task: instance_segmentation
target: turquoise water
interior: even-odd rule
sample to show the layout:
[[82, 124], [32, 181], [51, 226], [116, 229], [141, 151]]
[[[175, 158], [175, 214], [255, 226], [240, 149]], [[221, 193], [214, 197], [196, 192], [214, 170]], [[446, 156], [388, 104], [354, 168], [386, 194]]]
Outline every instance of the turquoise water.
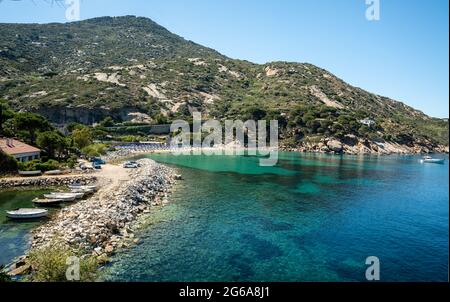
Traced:
[[449, 199], [448, 180], [448, 155], [444, 165], [420, 164], [419, 157], [409, 156], [371, 157], [311, 155], [282, 152], [277, 168], [258, 167], [258, 159], [254, 157], [204, 156], [175, 156], [167, 154], [156, 154], [148, 156], [160, 162], [169, 164], [178, 168], [184, 179], [176, 186], [169, 205], [155, 209], [148, 221], [148, 225], [141, 233], [142, 242], [127, 252], [116, 257], [112, 266], [105, 271], [105, 280], [126, 281], [365, 281], [366, 257], [377, 256], [381, 261], [381, 281], [446, 281], [448, 269], [448, 205]]
[[35, 197], [40, 197], [44, 194], [49, 192], [49, 190], [17, 190], [13, 191], [0, 191], [0, 263], [5, 265], [11, 262], [16, 257], [24, 254], [24, 253], [28, 248], [30, 231], [34, 228], [45, 222], [45, 220], [26, 222], [20, 222], [11, 220], [6, 217], [6, 211], [21, 208], [34, 208], [32, 201]]

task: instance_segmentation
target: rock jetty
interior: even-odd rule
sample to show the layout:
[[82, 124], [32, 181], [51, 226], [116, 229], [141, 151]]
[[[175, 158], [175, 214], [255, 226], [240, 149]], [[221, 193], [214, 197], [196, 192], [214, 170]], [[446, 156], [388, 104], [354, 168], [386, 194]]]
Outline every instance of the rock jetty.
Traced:
[[[107, 262], [108, 256], [114, 253], [119, 248], [126, 247], [130, 241], [135, 241], [133, 230], [133, 223], [140, 214], [150, 212], [150, 208], [164, 202], [176, 177], [174, 170], [149, 159], [138, 160], [140, 167], [136, 169], [131, 169], [121, 173], [128, 173], [127, 178], [116, 181], [103, 180], [105, 184], [95, 195], [72, 206], [63, 209], [49, 222], [34, 230], [32, 237], [31, 249], [37, 249], [56, 242], [63, 243], [72, 248], [94, 254], [100, 262]], [[122, 171], [125, 169], [116, 167]]]

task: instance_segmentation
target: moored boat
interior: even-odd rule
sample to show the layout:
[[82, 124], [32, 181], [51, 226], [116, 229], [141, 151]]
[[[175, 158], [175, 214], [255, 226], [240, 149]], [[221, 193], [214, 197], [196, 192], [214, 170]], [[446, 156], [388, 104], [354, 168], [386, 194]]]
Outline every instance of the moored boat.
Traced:
[[95, 191], [97, 190], [97, 186], [93, 185], [68, 185], [69, 189], [78, 190], [78, 189], [85, 190], [90, 190]]
[[51, 176], [56, 175], [61, 175], [62, 173], [62, 171], [60, 170], [51, 170], [53, 171], [48, 171], [43, 174], [46, 175]]
[[70, 195], [64, 195], [57, 193], [54, 193], [50, 194], [44, 194], [44, 198], [47, 199], [61, 199], [65, 202], [75, 201], [76, 197], [74, 194]]
[[35, 219], [42, 218], [48, 216], [48, 210], [43, 209], [39, 209], [21, 208], [23, 209], [19, 209], [11, 211], [6, 211], [6, 214], [8, 218], [13, 219]]
[[70, 193], [83, 193], [85, 195], [93, 194], [95, 192], [91, 189], [72, 189], [71, 188]]
[[34, 200], [33, 198], [33, 203], [38, 206], [53, 206], [58, 205], [65, 201], [62, 199], [43, 199], [35, 198]]
[[425, 156], [421, 161], [421, 163], [433, 163], [440, 164], [444, 163], [444, 159], [439, 159], [433, 158], [429, 156]]
[[82, 199], [84, 197], [85, 193], [80, 193], [64, 192], [53, 192], [55, 193], [50, 193], [50, 195], [62, 196], [71, 197], [75, 197], [75, 199]]
[[42, 175], [42, 171], [20, 171], [18, 172], [20, 176], [29, 177], [35, 176], [39, 176]]

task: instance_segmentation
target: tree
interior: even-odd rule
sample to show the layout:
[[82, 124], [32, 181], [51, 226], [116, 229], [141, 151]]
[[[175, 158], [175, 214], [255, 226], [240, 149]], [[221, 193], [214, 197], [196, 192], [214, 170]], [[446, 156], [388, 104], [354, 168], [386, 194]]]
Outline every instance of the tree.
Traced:
[[67, 147], [67, 143], [65, 137], [57, 131], [45, 131], [47, 132], [42, 132], [37, 135], [37, 144], [40, 148], [44, 149], [50, 158], [55, 158], [55, 153], [58, 152], [58, 158], [60, 158], [62, 154], [66, 151]]
[[69, 123], [66, 127], [69, 132], [72, 132], [77, 129], [83, 128], [86, 127], [82, 124], [74, 122], [70, 122], [72, 123]]
[[3, 173], [13, 172], [17, 171], [18, 167], [18, 164], [16, 160], [12, 157], [8, 155], [0, 150], [0, 174]]
[[115, 124], [114, 120], [110, 117], [109, 116], [107, 117], [101, 122], [100, 121], [100, 126], [105, 127], [113, 127]]
[[91, 144], [93, 143], [91, 131], [86, 127], [83, 128], [75, 129], [72, 134], [71, 136], [74, 143], [77, 148], [82, 149], [86, 147]]
[[107, 146], [103, 144], [92, 144], [88, 146], [87, 146], [84, 148], [82, 150], [83, 153], [91, 157], [94, 157], [104, 155], [106, 152]]
[[162, 114], [160, 113], [155, 116], [155, 120], [156, 124], [160, 125], [165, 124], [169, 123], [168, 122], [167, 118]]
[[3, 124], [8, 120], [14, 117], [14, 113], [10, 108], [6, 102], [2, 100], [0, 100], [0, 135], [3, 134]]
[[258, 121], [263, 119], [267, 114], [265, 110], [255, 106], [248, 108], [246, 112], [249, 120], [251, 120]]
[[40, 115], [32, 113], [26, 112], [24, 113], [17, 113], [14, 117], [14, 122], [17, 132], [22, 131], [25, 135], [25, 139], [29, 141], [31, 144], [35, 144], [36, 140], [36, 133], [45, 131], [52, 130], [52, 126], [45, 118]]
[[1, 103], [0, 105], [0, 135], [1, 135], [3, 131], [2, 132], [3, 118], [3, 107]]

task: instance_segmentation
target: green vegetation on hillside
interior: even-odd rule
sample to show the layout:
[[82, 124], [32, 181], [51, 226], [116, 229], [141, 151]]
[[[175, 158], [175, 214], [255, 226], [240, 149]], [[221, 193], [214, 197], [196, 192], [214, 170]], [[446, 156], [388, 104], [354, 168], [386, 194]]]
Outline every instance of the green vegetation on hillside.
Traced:
[[[432, 118], [402, 103], [351, 86], [327, 71], [313, 65], [304, 63], [274, 62], [262, 65], [228, 58], [211, 49], [206, 48], [175, 35], [148, 19], [129, 16], [113, 18], [106, 17], [65, 24], [0, 24], [0, 94], [13, 109], [38, 113], [58, 124], [80, 123], [90, 125], [96, 123], [102, 123], [95, 130], [95, 136], [107, 135], [105, 128], [117, 123], [144, 124], [164, 124], [180, 118], [189, 120], [193, 111], [201, 111], [204, 118], [230, 119], [235, 118], [259, 118], [279, 120], [282, 131], [282, 137], [296, 143], [308, 137], [327, 136], [341, 137], [348, 134], [371, 140], [384, 140], [406, 144], [413, 142], [448, 145], [448, 121]], [[129, 125], [129, 129], [117, 135], [145, 136], [146, 132]], [[376, 127], [367, 127], [358, 122], [366, 117], [376, 122]]]

